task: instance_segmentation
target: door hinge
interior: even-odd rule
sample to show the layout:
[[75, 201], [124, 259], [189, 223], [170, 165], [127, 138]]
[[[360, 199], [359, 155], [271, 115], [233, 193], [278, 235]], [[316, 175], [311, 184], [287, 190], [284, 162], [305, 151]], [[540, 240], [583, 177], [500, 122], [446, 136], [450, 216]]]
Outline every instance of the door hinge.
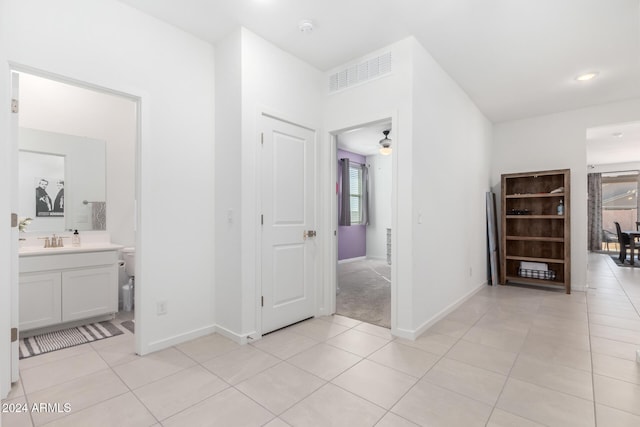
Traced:
[[18, 227], [18, 215], [15, 213], [11, 213], [11, 228], [15, 228]]
[[264, 296], [261, 296], [261, 307], [264, 307]]
[[11, 102], [11, 112], [14, 113], [18, 113], [19, 111], [19, 103], [18, 99], [12, 99]]
[[261, 133], [261, 144], [263, 147], [264, 143], [264, 133]]
[[11, 341], [12, 343], [17, 341], [18, 339], [18, 329], [16, 328], [11, 328]]
[[265, 215], [261, 214], [261, 225], [265, 224], [264, 223], [264, 216]]

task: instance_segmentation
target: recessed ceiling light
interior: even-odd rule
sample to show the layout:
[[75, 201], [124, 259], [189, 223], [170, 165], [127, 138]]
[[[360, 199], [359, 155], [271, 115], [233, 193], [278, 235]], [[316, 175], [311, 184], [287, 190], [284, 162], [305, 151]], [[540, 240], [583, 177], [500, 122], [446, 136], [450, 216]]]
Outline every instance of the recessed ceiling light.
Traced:
[[621, 138], [623, 137], [623, 133], [621, 132], [615, 132], [611, 134], [613, 136], [617, 138]]
[[584, 81], [588, 81], [593, 79], [598, 76], [599, 73], [597, 72], [587, 72], [589, 73], [584, 73], [576, 77], [575, 80], [583, 82]]
[[308, 34], [312, 32], [314, 28], [312, 20], [308, 20], [304, 19], [306, 20], [301, 20], [298, 25], [299, 30], [303, 33]]

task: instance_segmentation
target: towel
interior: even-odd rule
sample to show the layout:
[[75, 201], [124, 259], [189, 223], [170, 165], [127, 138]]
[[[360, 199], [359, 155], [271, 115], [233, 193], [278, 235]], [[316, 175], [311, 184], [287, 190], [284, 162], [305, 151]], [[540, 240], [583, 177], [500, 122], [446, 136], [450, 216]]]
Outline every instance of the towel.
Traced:
[[92, 202], [91, 206], [92, 228], [94, 230], [106, 230], [106, 202]]
[[520, 265], [520, 268], [526, 270], [530, 270], [547, 271], [548, 269], [548, 264], [544, 263], [532, 262], [526, 262], [522, 261]]

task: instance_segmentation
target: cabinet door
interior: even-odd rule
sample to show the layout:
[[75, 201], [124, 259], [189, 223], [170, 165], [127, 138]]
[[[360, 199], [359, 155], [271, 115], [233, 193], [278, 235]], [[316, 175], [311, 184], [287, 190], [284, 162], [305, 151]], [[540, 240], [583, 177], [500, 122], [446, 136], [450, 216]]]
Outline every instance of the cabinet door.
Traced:
[[91, 268], [62, 272], [62, 321], [64, 322], [117, 312], [118, 293], [117, 288], [117, 266]]
[[51, 272], [48, 273], [21, 274], [19, 280], [19, 330], [27, 330], [47, 326], [61, 322], [61, 272]]

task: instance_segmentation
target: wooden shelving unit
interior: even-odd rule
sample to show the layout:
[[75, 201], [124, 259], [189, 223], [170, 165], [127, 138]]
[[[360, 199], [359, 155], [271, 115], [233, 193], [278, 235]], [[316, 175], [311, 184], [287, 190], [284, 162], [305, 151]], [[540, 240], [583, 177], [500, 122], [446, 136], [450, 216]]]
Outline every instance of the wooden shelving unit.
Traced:
[[[571, 292], [570, 270], [570, 170], [557, 170], [509, 174], [503, 174], [501, 182], [502, 194], [502, 211], [501, 220], [502, 234], [500, 283], [504, 285], [510, 282], [514, 283], [557, 286], [564, 288], [567, 294]], [[555, 277], [546, 279], [523, 277], [526, 273], [520, 271], [522, 262], [546, 263]], [[561, 200], [564, 207], [564, 213], [560, 216], [557, 210]], [[562, 191], [552, 193], [550, 192], [562, 187]]]

